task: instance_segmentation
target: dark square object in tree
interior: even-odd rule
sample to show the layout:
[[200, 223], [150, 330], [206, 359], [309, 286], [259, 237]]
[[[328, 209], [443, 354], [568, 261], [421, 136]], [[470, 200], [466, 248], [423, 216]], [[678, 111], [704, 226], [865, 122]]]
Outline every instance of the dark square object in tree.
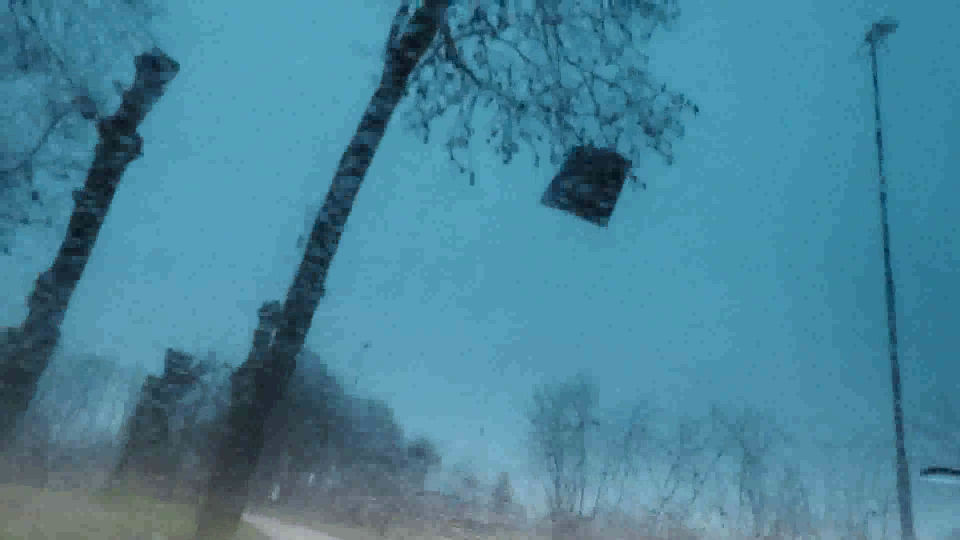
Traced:
[[632, 163], [615, 151], [597, 148], [587, 145], [573, 147], [568, 155], [562, 168], [553, 179], [540, 200], [546, 206], [569, 212], [604, 228], [608, 223], [623, 186], [627, 173]]

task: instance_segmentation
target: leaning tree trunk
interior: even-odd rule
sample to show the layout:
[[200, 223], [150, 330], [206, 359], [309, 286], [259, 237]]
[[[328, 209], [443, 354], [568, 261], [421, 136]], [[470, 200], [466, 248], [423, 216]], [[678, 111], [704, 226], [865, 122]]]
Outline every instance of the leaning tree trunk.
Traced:
[[[379, 84], [350, 143], [342, 157], [322, 208], [314, 223], [304, 255], [282, 308], [275, 314], [275, 329], [265, 333], [259, 329], [251, 354], [231, 378], [232, 390], [231, 402], [227, 415], [223, 440], [219, 445], [206, 497], [199, 513], [197, 540], [230, 539], [235, 532], [247, 501], [249, 484], [264, 445], [264, 424], [271, 411], [284, 395], [323, 290], [323, 284], [360, 186], [395, 108], [404, 94], [409, 76], [433, 40], [446, 15], [448, 0], [427, 0], [412, 16], [404, 32], [400, 33], [406, 7], [399, 10], [392, 26], [383, 73]], [[256, 341], [268, 339], [268, 347], [257, 346]]]
[[124, 92], [121, 106], [113, 116], [100, 120], [98, 124], [99, 141], [83, 189], [74, 191], [75, 206], [63, 241], [51, 267], [39, 275], [28, 301], [28, 315], [19, 327], [6, 329], [0, 337], [0, 439], [0, 444], [9, 443], [13, 438], [15, 426], [34, 396], [39, 378], [47, 367], [58, 342], [61, 327], [70, 299], [81, 277], [122, 176], [129, 164], [141, 155], [142, 139], [135, 131], [179, 69], [179, 64], [157, 48], [136, 58], [136, 76], [132, 87]]

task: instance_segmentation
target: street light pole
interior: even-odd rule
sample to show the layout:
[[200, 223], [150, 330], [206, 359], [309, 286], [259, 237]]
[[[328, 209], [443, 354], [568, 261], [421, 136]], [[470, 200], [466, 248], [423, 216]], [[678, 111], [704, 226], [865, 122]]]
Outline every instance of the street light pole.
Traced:
[[901, 536], [903, 540], [915, 540], [915, 536], [909, 472], [905, 449], [903, 412], [902, 407], [902, 389], [898, 354], [895, 297], [895, 288], [892, 274], [887, 205], [887, 186], [883, 165], [882, 124], [880, 115], [877, 52], [877, 43], [896, 30], [898, 24], [894, 19], [886, 18], [873, 24], [866, 34], [865, 42], [869, 43], [873, 78], [874, 101], [879, 178], [879, 193], [881, 213], [883, 250], [890, 364], [892, 383], [894, 421], [896, 444], [896, 456], [897, 490], [900, 515]]

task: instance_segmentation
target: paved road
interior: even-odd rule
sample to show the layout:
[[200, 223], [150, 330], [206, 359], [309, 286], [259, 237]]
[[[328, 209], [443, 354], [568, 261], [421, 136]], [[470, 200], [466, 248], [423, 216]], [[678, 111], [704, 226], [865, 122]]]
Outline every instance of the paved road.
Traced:
[[244, 514], [243, 519], [256, 527], [274, 540], [339, 540], [335, 538], [324, 533], [300, 526], [288, 524], [276, 519], [264, 516], [253, 514]]

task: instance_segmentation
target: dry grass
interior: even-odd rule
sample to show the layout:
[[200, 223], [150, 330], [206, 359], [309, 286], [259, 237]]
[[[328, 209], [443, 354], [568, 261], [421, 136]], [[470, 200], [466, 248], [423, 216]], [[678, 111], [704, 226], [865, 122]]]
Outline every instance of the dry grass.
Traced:
[[[161, 502], [141, 496], [99, 496], [79, 491], [54, 491], [9, 484], [0, 486], [0, 540], [75, 540], [86, 539], [109, 540], [115, 539], [132, 540], [192, 540], [195, 530], [196, 508], [183, 504]], [[266, 536], [247, 523], [242, 523], [234, 540], [269, 540]]]

